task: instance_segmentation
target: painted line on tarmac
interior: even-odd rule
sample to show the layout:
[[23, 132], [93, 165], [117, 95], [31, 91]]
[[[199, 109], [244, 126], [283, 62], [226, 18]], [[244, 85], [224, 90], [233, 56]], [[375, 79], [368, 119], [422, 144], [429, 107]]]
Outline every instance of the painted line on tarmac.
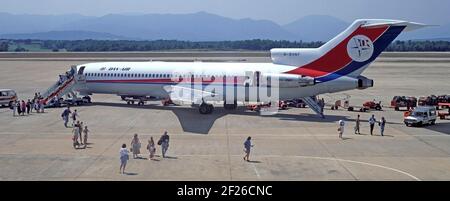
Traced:
[[[336, 158], [327, 157], [309, 156], [305, 156], [285, 155], [254, 155], [255, 158], [256, 156], [263, 157], [280, 157], [287, 158], [285, 157], [304, 158], [309, 159], [328, 160], [344, 162], [353, 163], [363, 165], [371, 166], [393, 171], [407, 176], [417, 181], [421, 181], [419, 178], [407, 172], [394, 168], [372, 163], [365, 162], [352, 160]], [[183, 156], [190, 157], [199, 157], [204, 156], [202, 157], [218, 156], [216, 155], [178, 155], [176, 156], [183, 157]], [[255, 173], [257, 174], [258, 178], [260, 178], [260, 173], [256, 170], [256, 166], [254, 166]], [[235, 157], [238, 156], [240, 157], [240, 155], [230, 155]]]
[[[400, 173], [409, 177], [417, 181], [421, 181], [420, 179], [411, 174], [401, 170], [385, 166], [376, 164], [358, 161], [351, 160], [345, 159], [335, 158], [325, 157], [307, 156], [288, 156], [288, 157], [307, 158], [311, 159], [328, 160], [340, 161], [343, 162], [354, 163], [358, 164], [371, 166], [389, 170]], [[285, 157], [287, 156], [275, 155], [268, 155], [266, 156], [263, 157]]]
[[253, 164], [251, 164], [255, 172], [257, 177], [259, 178], [257, 179], [261, 179], [260, 175], [255, 165], [256, 164], [251, 163]]

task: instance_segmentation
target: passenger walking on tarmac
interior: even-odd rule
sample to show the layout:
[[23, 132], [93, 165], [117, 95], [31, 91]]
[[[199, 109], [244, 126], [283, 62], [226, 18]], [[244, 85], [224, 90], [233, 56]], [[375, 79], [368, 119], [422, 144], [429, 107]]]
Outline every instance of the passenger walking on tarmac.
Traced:
[[340, 140], [341, 139], [343, 139], [343, 137], [342, 137], [344, 132], [345, 122], [344, 120], [339, 120], [339, 126], [338, 131]]
[[381, 117], [381, 121], [379, 123], [381, 136], [384, 136], [384, 132], [386, 121], [384, 117]]
[[154, 156], [156, 150], [155, 145], [153, 138], [154, 137], [150, 137], [150, 140], [148, 140], [147, 150], [149, 151], [149, 160], [151, 160]]
[[21, 103], [21, 108], [20, 106], [21, 110], [22, 116], [24, 116], [26, 111], [26, 104], [24, 100], [22, 100]]
[[21, 105], [20, 101], [17, 101], [17, 105], [16, 103], [17, 107], [17, 111], [19, 116], [21, 115]]
[[87, 146], [88, 135], [89, 131], [87, 126], [85, 126], [83, 130], [84, 137], [83, 140], [84, 138], [83, 144], [84, 142], [84, 148], [88, 147]]
[[120, 164], [120, 169], [119, 173], [121, 174], [125, 174], [125, 169], [127, 162], [129, 159], [129, 153], [126, 147], [126, 144], [122, 144], [122, 146], [119, 152], [120, 156], [121, 166]]
[[83, 122], [80, 122], [79, 125], [79, 130], [80, 142], [82, 146], [83, 144], [83, 138], [82, 137], [84, 128], [83, 130]]
[[45, 102], [43, 98], [41, 98], [40, 101], [39, 106], [42, 114], [43, 112], [44, 114], [44, 108]]
[[169, 142], [170, 138], [167, 131], [165, 131], [163, 135], [160, 138], [158, 142], [158, 145], [161, 145], [163, 159], [164, 158], [166, 157], [166, 153], [168, 149], [169, 145]]
[[30, 113], [30, 109], [31, 111], [32, 104], [30, 100], [29, 98], [26, 104], [26, 108], [28, 116]]
[[76, 108], [72, 114], [71, 113], [72, 123], [73, 121], [72, 126], [74, 125], [76, 121], [78, 116], [79, 116], [77, 111]]
[[14, 101], [11, 105], [11, 107], [13, 111], [13, 117], [17, 116], [16, 115], [17, 107], [17, 101]]
[[69, 116], [71, 112], [72, 113], [70, 110], [70, 107], [67, 107], [63, 112], [61, 116], [62, 117], [64, 121], [64, 126], [67, 128], [68, 127], [67, 124], [69, 120]]
[[244, 155], [243, 159], [248, 162], [250, 161], [249, 159], [251, 148], [252, 147], [255, 145], [252, 145], [251, 141], [251, 137], [249, 136], [244, 143], [244, 147], [245, 157]]
[[39, 99], [36, 99], [34, 103], [34, 108], [36, 112], [36, 113], [40, 113], [39, 106]]
[[354, 130], [355, 130], [355, 134], [360, 134], [360, 115], [359, 114], [357, 115], [356, 124]]
[[32, 114], [34, 107], [35, 103], [35, 99], [31, 99], [30, 106], [30, 111]]
[[72, 132], [73, 132], [73, 136], [72, 141], [73, 139], [73, 145], [74, 149], [75, 149], [79, 148], [79, 144], [80, 145], [78, 141], [79, 132], [79, 128], [78, 126], [74, 126]]
[[140, 151], [141, 145], [140, 141], [138, 137], [138, 134], [134, 134], [134, 136], [131, 142], [131, 145], [133, 156], [134, 159], [139, 158]]
[[373, 131], [376, 120], [374, 115], [373, 114], [369, 120], [370, 130], [370, 134], [373, 135]]

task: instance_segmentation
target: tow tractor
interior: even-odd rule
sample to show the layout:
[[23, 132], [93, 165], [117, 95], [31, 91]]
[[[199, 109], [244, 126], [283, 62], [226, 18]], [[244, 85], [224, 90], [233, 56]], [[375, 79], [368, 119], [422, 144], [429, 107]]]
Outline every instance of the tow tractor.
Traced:
[[380, 100], [377, 104], [375, 101], [375, 100], [371, 101], [367, 101], [363, 104], [363, 108], [366, 108], [368, 110], [374, 109], [378, 111], [382, 110], [381, 102]]

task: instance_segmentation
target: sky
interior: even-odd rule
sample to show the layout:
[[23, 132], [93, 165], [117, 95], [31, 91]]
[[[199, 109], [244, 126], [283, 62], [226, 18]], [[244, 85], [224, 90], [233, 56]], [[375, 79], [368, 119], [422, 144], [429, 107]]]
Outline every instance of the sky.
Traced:
[[358, 18], [381, 18], [400, 19], [431, 24], [437, 24], [450, 23], [450, 0], [0, 0], [0, 12], [4, 12], [16, 14], [50, 14], [54, 15], [65, 14], [80, 14], [90, 16], [100, 16], [108, 14], [131, 14], [166, 13], [176, 14], [181, 13], [193, 13], [203, 11], [219, 15], [236, 19], [246, 18], [270, 20], [283, 25], [305, 16], [310, 15], [330, 15], [341, 19], [350, 22]]

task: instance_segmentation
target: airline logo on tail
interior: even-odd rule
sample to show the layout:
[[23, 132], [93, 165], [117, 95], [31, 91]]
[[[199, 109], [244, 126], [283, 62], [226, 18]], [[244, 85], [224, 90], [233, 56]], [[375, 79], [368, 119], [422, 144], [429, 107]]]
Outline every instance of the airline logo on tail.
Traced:
[[374, 48], [373, 43], [371, 39], [364, 35], [356, 35], [349, 40], [347, 44], [347, 52], [351, 59], [358, 62], [363, 62], [368, 60], [372, 57], [374, 50]]
[[381, 24], [376, 26], [368, 27], [360, 25], [351, 33], [345, 38], [344, 38], [332, 48], [316, 59], [311, 62], [284, 73], [314, 77], [317, 81], [322, 82], [330, 81], [345, 76], [352, 75], [354, 76], [363, 71], [370, 63], [374, 61], [389, 44], [406, 28], [406, 25], [400, 25], [392, 26], [389, 24]]

